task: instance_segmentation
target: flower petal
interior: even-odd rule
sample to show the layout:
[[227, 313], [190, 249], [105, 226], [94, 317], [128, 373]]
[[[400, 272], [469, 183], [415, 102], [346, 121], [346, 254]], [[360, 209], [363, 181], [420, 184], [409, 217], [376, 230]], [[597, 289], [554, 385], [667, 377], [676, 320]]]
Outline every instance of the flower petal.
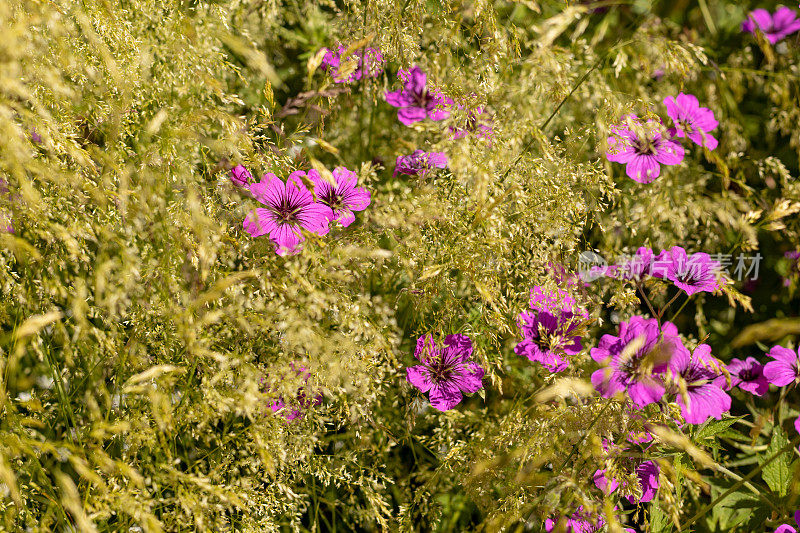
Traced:
[[453, 381], [460, 390], [465, 393], [474, 393], [483, 388], [482, 379], [484, 375], [484, 369], [476, 363], [472, 362], [469, 362], [462, 365], [457, 370], [459, 373], [453, 375]]
[[434, 384], [430, 390], [429, 399], [432, 407], [440, 411], [446, 411], [452, 409], [462, 401], [463, 396], [457, 385], [452, 382], [445, 382]]
[[423, 393], [425, 393], [429, 391], [433, 385], [432, 381], [430, 381], [428, 369], [422, 365], [418, 365], [407, 368], [407, 381]]

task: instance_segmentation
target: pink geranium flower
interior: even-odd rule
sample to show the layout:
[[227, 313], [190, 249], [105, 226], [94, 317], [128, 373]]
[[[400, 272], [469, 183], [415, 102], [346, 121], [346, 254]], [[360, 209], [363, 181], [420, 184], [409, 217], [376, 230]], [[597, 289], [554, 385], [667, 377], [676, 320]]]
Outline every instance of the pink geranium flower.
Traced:
[[518, 321], [523, 338], [514, 349], [516, 354], [527, 357], [531, 361], [540, 363], [551, 372], [561, 372], [569, 366], [569, 360], [564, 356], [578, 354], [582, 348], [581, 339], [576, 333], [576, 329], [588, 316], [587, 311], [579, 310], [575, 301], [566, 291], [545, 292], [537, 285], [531, 290], [530, 311], [521, 312]]
[[417, 65], [407, 71], [400, 69], [398, 75], [404, 83], [403, 88], [393, 92], [385, 92], [386, 102], [398, 109], [398, 120], [404, 124], [409, 125], [427, 118], [436, 121], [443, 120], [449, 117], [451, 113], [443, 108], [453, 104], [453, 100], [436, 91], [427, 89], [427, 76]]
[[676, 165], [682, 162], [684, 158], [684, 149], [680, 144], [664, 137], [660, 123], [650, 120], [643, 122], [634, 115], [630, 115], [626, 124], [618, 125], [611, 128], [612, 135], [608, 139], [609, 150], [606, 155], [609, 161], [626, 164], [626, 174], [632, 179], [640, 183], [649, 183], [655, 180], [660, 174], [660, 165]]
[[614, 271], [619, 278], [626, 279], [640, 280], [650, 274], [652, 265], [654, 258], [654, 253], [650, 248], [644, 247], [640, 247], [634, 255], [619, 265], [615, 265]]
[[653, 262], [651, 268], [652, 275], [672, 281], [675, 286], [690, 295], [700, 292], [712, 292], [719, 288], [719, 283], [717, 273], [721, 271], [721, 263], [712, 260], [708, 254], [704, 253], [687, 254], [685, 249], [679, 246], [674, 246], [668, 250], [663, 250]]
[[[291, 422], [303, 416], [303, 411], [315, 406], [321, 405], [323, 398], [322, 394], [310, 392], [306, 390], [306, 386], [302, 386], [298, 388], [294, 399], [287, 402], [281, 397], [277, 398], [269, 407], [274, 413], [279, 414], [284, 417], [287, 421]], [[311, 375], [304, 366], [290, 363], [290, 367], [297, 377], [302, 377], [304, 383], [307, 383]], [[261, 383], [266, 385], [266, 380], [262, 378]], [[281, 379], [286, 378], [285, 374], [282, 374]], [[265, 389], [269, 390], [268, 385]]]
[[[450, 127], [450, 130], [453, 134], [452, 139], [455, 140], [463, 138], [473, 132], [477, 138], [490, 139], [493, 137], [493, 129], [491, 125], [491, 120], [485, 116], [483, 108], [479, 106], [473, 109], [468, 110], [464, 127]], [[463, 109], [463, 106], [459, 105], [459, 109]]]
[[679, 353], [689, 353], [679, 338], [677, 328], [671, 322], [664, 322], [660, 329], [656, 318], [648, 319], [634, 315], [629, 321], [620, 323], [618, 336], [606, 334], [600, 340], [597, 347], [590, 351], [592, 359], [606, 366], [592, 373], [591, 379], [593, 386], [606, 398], [621, 392], [627, 393], [634, 405], [640, 409], [663, 398], [665, 391], [662, 375], [666, 370], [669, 359]]
[[327, 234], [329, 230], [329, 222], [335, 215], [329, 206], [315, 202], [312, 194], [300, 180], [306, 173], [302, 171], [297, 171], [290, 174], [285, 183], [273, 173], [266, 173], [261, 181], [250, 185], [249, 190], [257, 200], [267, 207], [258, 208], [248, 214], [243, 224], [245, 230], [254, 237], [268, 235], [275, 245], [275, 252], [281, 256], [299, 253], [302, 249], [301, 245], [305, 239], [302, 233], [302, 229], [321, 235]]
[[717, 128], [718, 124], [711, 109], [700, 107], [697, 99], [694, 95], [681, 93], [675, 98], [670, 96], [665, 98], [663, 102], [667, 109], [667, 113], [676, 127], [669, 130], [670, 136], [681, 138], [686, 137], [701, 146], [706, 146], [709, 150], [713, 150], [718, 146], [718, 142], [709, 132]]
[[[797, 529], [791, 525], [785, 524], [778, 527], [775, 531], [775, 533], [797, 533]], [[795, 524], [800, 528], [800, 510], [794, 512], [794, 516]]]
[[308, 175], [314, 184], [316, 194], [319, 201], [332, 209], [333, 215], [332, 220], [339, 222], [342, 226], [347, 227], [355, 221], [354, 211], [362, 211], [370, 205], [371, 199], [371, 193], [364, 188], [356, 187], [358, 178], [357, 174], [344, 167], [336, 167], [332, 173], [335, 182], [335, 186], [325, 179], [315, 170], [309, 170]]
[[[767, 392], [769, 387], [769, 383], [763, 372], [766, 367], [753, 357], [748, 357], [744, 360], [733, 358], [726, 366], [731, 378], [730, 388], [736, 387], [757, 396], [761, 396]], [[720, 376], [716, 381], [717, 385], [723, 388], [727, 386], [725, 376]]]
[[442, 169], [447, 167], [448, 160], [445, 153], [439, 152], [426, 152], [422, 150], [415, 150], [412, 154], [404, 156], [398, 156], [396, 160], [396, 165], [393, 177], [399, 174], [412, 175], [417, 175], [423, 178], [430, 170], [438, 168]]
[[800, 30], [800, 20], [797, 19], [795, 10], [787, 7], [779, 7], [773, 15], [764, 9], [757, 9], [751, 12], [741, 26], [742, 30], [749, 33], [755, 33], [756, 27], [760, 30], [771, 44], [774, 44], [791, 34]]
[[766, 363], [763, 373], [767, 380], [772, 384], [780, 387], [794, 383], [800, 376], [800, 349], [796, 351], [780, 346], [775, 346], [766, 354], [775, 360]]
[[473, 352], [472, 341], [467, 335], [447, 335], [441, 347], [436, 345], [431, 335], [419, 337], [414, 355], [421, 364], [407, 368], [407, 381], [423, 393], [429, 393], [430, 405], [440, 411], [450, 410], [463, 400], [463, 393], [473, 393], [483, 388], [482, 379], [484, 375], [484, 369], [476, 363], [469, 360]]
[[681, 380], [685, 388], [685, 395], [679, 392], [679, 388], [673, 391], [676, 395], [676, 402], [681, 407], [682, 415], [685, 421], [691, 424], [701, 424], [711, 417], [720, 420], [723, 413], [730, 410], [731, 402], [731, 397], [717, 385], [720, 374], [718, 361], [711, 354], [711, 347], [705, 344], [700, 344], [690, 356], [687, 351], [676, 351], [670, 361], [669, 366], [675, 378]]
[[324, 70], [328, 72], [333, 76], [335, 83], [347, 83], [357, 81], [367, 77], [378, 77], [383, 71], [384, 58], [380, 51], [370, 47], [353, 52], [348, 58], [345, 58], [346, 61], [355, 61], [357, 65], [355, 69], [349, 74], [344, 77], [340, 76], [339, 70], [342, 62], [342, 55], [346, 52], [346, 48], [340, 44], [335, 50], [327, 49], [320, 66]]
[[[635, 466], [635, 470], [639, 479], [639, 483], [642, 490], [642, 496], [638, 499], [633, 496], [627, 496], [629, 503], [642, 503], [651, 501], [655, 496], [659, 487], [659, 482], [660, 468], [657, 462], [651, 461], [638, 461]], [[613, 478], [607, 478], [607, 469], [599, 469], [595, 473], [593, 478], [596, 486], [606, 494], [612, 494], [620, 485], [619, 481]]]
[[230, 172], [230, 177], [231, 181], [235, 186], [242, 187], [246, 186], [252, 178], [251, 174], [243, 165], [239, 164], [232, 168]]

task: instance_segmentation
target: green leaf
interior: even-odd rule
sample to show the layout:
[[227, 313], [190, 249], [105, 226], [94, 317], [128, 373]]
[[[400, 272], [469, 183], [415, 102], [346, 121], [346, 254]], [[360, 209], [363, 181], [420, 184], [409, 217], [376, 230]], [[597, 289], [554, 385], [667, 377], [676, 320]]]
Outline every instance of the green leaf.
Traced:
[[[712, 531], [760, 531], [764, 529], [764, 522], [769, 516], [770, 508], [761, 500], [740, 487], [738, 491], [732, 493], [712, 508], [710, 515], [706, 517], [706, 526]], [[730, 488], [736, 481], [725, 479], [718, 479], [710, 482], [712, 499]]]
[[710, 419], [698, 428], [694, 436], [695, 442], [711, 438], [725, 430], [744, 417], [732, 417], [719, 420]]
[[650, 507], [650, 533], [670, 533], [673, 529], [673, 525], [668, 516], [661, 509], [655, 500]]
[[[762, 477], [772, 491], [782, 497], [786, 495], [790, 484], [789, 453], [792, 450], [788, 450], [762, 469]], [[772, 437], [766, 454], [760, 458], [762, 463], [774, 455], [789, 442], [786, 435], [780, 426], [775, 426], [773, 429]]]

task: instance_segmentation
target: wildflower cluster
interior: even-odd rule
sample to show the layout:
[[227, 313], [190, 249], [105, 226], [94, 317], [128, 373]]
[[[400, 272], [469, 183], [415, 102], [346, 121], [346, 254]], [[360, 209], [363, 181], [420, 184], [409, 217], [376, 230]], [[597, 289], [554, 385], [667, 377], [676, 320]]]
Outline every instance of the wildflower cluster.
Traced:
[[609, 161], [625, 164], [628, 177], [640, 183], [650, 183], [660, 176], [662, 165], [678, 165], [684, 160], [685, 149], [676, 139], [687, 138], [698, 145], [713, 151], [718, 145], [718, 141], [709, 133], [717, 128], [718, 124], [711, 110], [701, 106], [694, 95], [681, 93], [676, 97], [667, 96], [663, 102], [669, 116], [673, 124], [672, 128], [665, 130], [661, 121], [649, 119], [644, 122], [635, 115], [628, 115], [621, 124], [611, 128], [612, 135], [608, 139], [609, 150], [606, 155]]
[[[330, 231], [329, 224], [335, 221], [345, 228], [355, 221], [354, 211], [362, 211], [370, 205], [371, 195], [365, 188], [357, 187], [358, 174], [343, 167], [337, 167], [332, 173], [334, 184], [323, 178], [316, 170], [296, 171], [290, 174], [285, 182], [272, 173], [266, 173], [258, 183], [247, 183], [252, 176], [240, 164], [231, 170], [231, 181], [236, 185], [247, 189], [254, 198], [267, 207], [254, 209], [245, 219], [243, 225], [245, 230], [254, 237], [268, 235], [273, 242], [277, 255], [290, 255], [300, 253], [304, 239], [302, 229], [320, 235], [325, 235]], [[313, 189], [309, 191], [302, 178], [312, 181]]]

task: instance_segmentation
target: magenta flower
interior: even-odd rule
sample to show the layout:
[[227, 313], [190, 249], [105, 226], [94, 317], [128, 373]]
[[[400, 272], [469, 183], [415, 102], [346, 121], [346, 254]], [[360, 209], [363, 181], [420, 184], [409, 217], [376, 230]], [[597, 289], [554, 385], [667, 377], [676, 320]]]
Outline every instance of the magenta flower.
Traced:
[[[629, 503], [643, 503], [651, 501], [655, 496], [659, 487], [659, 482], [660, 468], [657, 462], [647, 460], [638, 462], [635, 466], [635, 470], [639, 479], [639, 483], [642, 490], [642, 496], [638, 499], [633, 496], [627, 496]], [[599, 469], [595, 473], [593, 478], [596, 486], [606, 494], [612, 494], [621, 484], [614, 478], [609, 479], [606, 475], [607, 469]]]
[[757, 9], [753, 11], [748, 15], [748, 19], [742, 22], [741, 28], [743, 32], [755, 33], [756, 27], [764, 34], [771, 44], [774, 44], [791, 34], [800, 30], [800, 21], [796, 17], [796, 13], [793, 9], [786, 7], [779, 7], [773, 15], [764, 9]]
[[712, 292], [721, 287], [716, 274], [721, 271], [721, 263], [711, 260], [709, 255], [705, 253], [696, 253], [689, 256], [681, 246], [674, 246], [669, 250], [663, 250], [654, 261], [651, 268], [651, 272], [653, 276], [667, 279], [673, 282], [675, 286], [683, 290], [689, 295], [699, 292]]
[[563, 530], [567, 533], [593, 533], [602, 529], [606, 525], [605, 518], [601, 515], [587, 511], [580, 505], [575, 512], [568, 516], [552, 518], [547, 518], [544, 522], [545, 531], [549, 533], [555, 530], [558, 524], [563, 522], [564, 526]]
[[794, 383], [800, 376], [800, 349], [796, 352], [790, 349], [780, 346], [775, 346], [766, 354], [775, 360], [766, 363], [762, 373], [770, 383], [779, 387]]
[[[450, 130], [453, 134], [452, 139], [455, 140], [463, 138], [473, 132], [478, 138], [489, 139], [493, 138], [493, 130], [490, 119], [484, 117], [483, 108], [478, 106], [477, 108], [471, 109], [467, 112], [466, 125], [462, 128], [454, 127], [450, 127]], [[459, 109], [464, 108], [460, 104]]]
[[[731, 382], [730, 387], [737, 387], [750, 393], [757, 396], [761, 396], [768, 391], [769, 383], [763, 372], [765, 367], [759, 361], [752, 357], [748, 357], [744, 361], [734, 358], [726, 366], [731, 378]], [[718, 386], [725, 388], [726, 380], [724, 376], [721, 376], [715, 381]]]
[[324, 70], [328, 72], [333, 76], [335, 83], [347, 83], [360, 80], [366, 77], [378, 77], [383, 71], [383, 67], [385, 60], [381, 53], [377, 50], [370, 47], [353, 52], [345, 61], [356, 61], [356, 68], [350, 73], [340, 77], [339, 70], [342, 63], [342, 56], [347, 49], [342, 45], [338, 45], [336, 50], [327, 49], [320, 66]]
[[[290, 422], [302, 417], [304, 410], [321, 404], [323, 398], [321, 394], [315, 394], [311, 393], [312, 397], [309, 397], [306, 393], [305, 386], [298, 387], [295, 401], [289, 404], [280, 397], [270, 405], [270, 409], [275, 413], [280, 413], [286, 420]], [[307, 383], [311, 375], [303, 365], [294, 366], [296, 365], [290, 362], [290, 366], [296, 376], [302, 376], [305, 383]], [[262, 384], [266, 382], [262, 377]]]
[[515, 354], [527, 357], [531, 361], [540, 363], [552, 372], [560, 372], [568, 368], [569, 362], [563, 355], [576, 355], [582, 348], [580, 336], [575, 334], [575, 330], [588, 315], [585, 311], [579, 311], [574, 300], [568, 293], [560, 290], [554, 293], [544, 293], [538, 285], [531, 292], [530, 311], [522, 312], [519, 317], [518, 323], [524, 339], [514, 347]]
[[651, 269], [654, 258], [654, 253], [650, 248], [644, 247], [640, 247], [635, 254], [627, 260], [616, 266], [615, 270], [619, 278], [624, 279], [629, 279], [640, 280], [650, 274]]
[[437, 347], [431, 335], [419, 337], [414, 355], [422, 364], [407, 368], [407, 381], [423, 393], [429, 392], [430, 405], [440, 411], [450, 410], [462, 401], [464, 393], [473, 393], [483, 388], [482, 379], [484, 375], [484, 369], [476, 363], [469, 360], [473, 352], [472, 341], [467, 335], [447, 335], [441, 347]]
[[720, 376], [718, 361], [711, 354], [711, 347], [705, 344], [700, 344], [691, 355], [684, 351], [675, 352], [671, 360], [669, 366], [674, 376], [680, 378], [685, 386], [685, 395], [677, 389], [673, 391], [677, 394], [676, 401], [681, 408], [683, 419], [690, 424], [701, 424], [711, 417], [719, 420], [724, 412], [730, 411], [731, 399], [715, 382]]
[[612, 135], [608, 139], [609, 150], [606, 154], [608, 160], [626, 165], [626, 174], [632, 179], [640, 183], [649, 183], [655, 180], [660, 174], [660, 165], [676, 165], [682, 162], [684, 157], [684, 148], [679, 144], [663, 136], [660, 123], [650, 120], [643, 122], [634, 115], [629, 115], [627, 124], [619, 125], [611, 128]]
[[230, 178], [232, 183], [236, 186], [243, 187], [247, 185], [252, 178], [251, 174], [243, 165], [239, 164], [232, 168], [230, 172], [231, 174]]
[[600, 339], [597, 347], [592, 349], [590, 353], [594, 360], [607, 366], [594, 372], [591, 377], [592, 385], [606, 398], [621, 392], [626, 392], [636, 407], [641, 408], [661, 400], [665, 393], [665, 389], [661, 376], [666, 369], [669, 358], [681, 353], [688, 353], [678, 336], [677, 328], [671, 323], [666, 321], [660, 329], [656, 318], [648, 319], [634, 315], [629, 321], [620, 323], [618, 336], [607, 334]]
[[309, 170], [308, 175], [314, 184], [316, 194], [319, 202], [331, 208], [333, 215], [332, 220], [339, 222], [342, 226], [347, 227], [355, 221], [354, 211], [362, 211], [370, 205], [372, 195], [366, 189], [356, 186], [358, 177], [356, 173], [344, 167], [336, 167], [332, 173], [336, 186], [332, 185], [315, 170]]
[[395, 178], [399, 174], [424, 176], [431, 170], [437, 168], [443, 169], [447, 167], [447, 158], [445, 154], [441, 152], [426, 152], [422, 150], [415, 150], [412, 154], [404, 156], [398, 156], [394, 173]]
[[398, 120], [404, 124], [409, 125], [427, 118], [436, 121], [449, 118], [450, 112], [442, 108], [453, 104], [452, 100], [437, 91], [431, 91], [427, 89], [427, 76], [417, 65], [408, 71], [402, 70], [398, 71], [398, 75], [404, 83], [404, 87], [397, 91], [385, 93], [387, 103], [398, 108]]
[[667, 109], [667, 113], [676, 127], [669, 130], [671, 136], [680, 138], [687, 137], [695, 143], [701, 146], [706, 146], [709, 150], [713, 150], [718, 146], [718, 142], [709, 132], [717, 128], [718, 123], [710, 109], [700, 106], [697, 98], [693, 95], [681, 93], [675, 98], [670, 96], [665, 98], [663, 102]]
[[286, 184], [274, 174], [270, 173], [265, 174], [261, 181], [250, 185], [249, 190], [257, 200], [266, 206], [266, 208], [258, 208], [248, 214], [243, 224], [245, 230], [254, 237], [268, 235], [275, 245], [275, 252], [281, 256], [299, 253], [302, 249], [301, 245], [305, 239], [301, 232], [302, 228], [322, 236], [329, 232], [329, 221], [334, 218], [334, 212], [326, 205], [315, 202], [313, 196], [300, 179], [306, 173], [300, 170], [289, 174]]
[[[775, 533], [798, 533], [794, 526], [788, 525], [780, 525], [775, 531]], [[795, 524], [800, 528], [800, 510], [794, 512], [794, 516]]]

